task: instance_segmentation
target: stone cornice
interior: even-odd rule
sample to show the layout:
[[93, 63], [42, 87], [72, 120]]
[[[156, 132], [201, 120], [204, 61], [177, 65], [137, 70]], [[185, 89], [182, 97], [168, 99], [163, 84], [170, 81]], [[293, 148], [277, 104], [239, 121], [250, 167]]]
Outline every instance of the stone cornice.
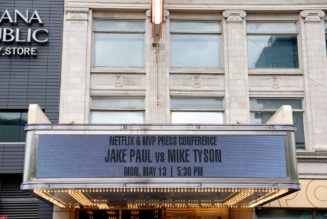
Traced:
[[305, 22], [320, 22], [323, 18], [325, 15], [324, 11], [320, 10], [305, 10], [300, 13], [300, 14], [304, 19]]

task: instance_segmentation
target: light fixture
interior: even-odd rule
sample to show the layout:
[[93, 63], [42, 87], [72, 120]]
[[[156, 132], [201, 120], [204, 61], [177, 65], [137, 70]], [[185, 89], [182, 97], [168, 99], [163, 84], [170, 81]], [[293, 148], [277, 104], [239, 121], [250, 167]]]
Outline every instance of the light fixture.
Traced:
[[81, 205], [86, 206], [92, 206], [94, 205], [92, 201], [85, 195], [84, 194], [82, 191], [78, 190], [71, 190], [67, 192], [69, 193], [68, 194], [81, 204]]
[[67, 204], [63, 201], [58, 199], [51, 195], [49, 193], [39, 189], [35, 189], [34, 191], [33, 189], [33, 192], [41, 197], [54, 204], [62, 208], [65, 208]]
[[243, 190], [237, 193], [237, 194], [233, 196], [229, 199], [223, 203], [224, 205], [231, 206], [235, 205], [239, 202], [243, 200], [251, 195], [256, 191], [253, 190]]
[[[106, 210], [117, 208], [121, 204], [115, 205], [110, 202], [110, 198], [100, 198], [105, 193], [114, 193], [113, 196], [129, 193], [131, 195], [134, 193], [151, 193], [147, 199], [133, 199], [127, 200], [126, 207], [130, 209], [147, 208], [175, 207], [182, 208], [199, 208], [236, 207], [254, 207], [270, 200], [278, 197], [289, 191], [288, 189], [276, 188], [227, 188], [199, 187], [194, 188], [188, 187], [170, 187], [166, 188], [158, 187], [125, 187], [123, 188], [94, 188], [72, 189], [35, 189], [34, 192], [37, 195], [62, 208], [68, 208], [91, 207]], [[154, 193], [159, 193], [158, 196], [162, 193], [169, 193], [174, 194], [173, 198], [163, 200], [159, 198], [153, 199]], [[180, 199], [177, 197], [183, 197], [183, 193], [191, 193], [194, 195], [194, 199]], [[209, 193], [222, 193], [220, 198], [215, 197], [220, 197]], [[200, 199], [204, 194], [208, 194], [207, 199]], [[198, 193], [202, 193], [197, 196]], [[164, 196], [168, 195], [162, 194]]]
[[279, 190], [271, 192], [272, 193], [269, 193], [261, 198], [252, 202], [253, 203], [250, 203], [248, 207], [250, 207], [251, 208], [263, 203], [269, 200], [273, 199], [282, 195], [286, 193], [287, 191], [288, 193], [288, 189], [279, 189]]

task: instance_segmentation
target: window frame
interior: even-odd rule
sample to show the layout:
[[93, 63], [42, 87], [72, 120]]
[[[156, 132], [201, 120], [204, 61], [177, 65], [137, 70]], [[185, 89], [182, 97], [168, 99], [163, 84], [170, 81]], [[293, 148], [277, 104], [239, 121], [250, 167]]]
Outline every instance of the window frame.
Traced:
[[[201, 15], [199, 17], [201, 18], [187, 17], [178, 16], [174, 17], [173, 14], [170, 19], [169, 38], [170, 49], [169, 56], [169, 65], [170, 73], [223, 73], [224, 65], [224, 61], [223, 50], [224, 52], [223, 43], [223, 23], [221, 18], [210, 19], [209, 17], [207, 18]], [[219, 47], [219, 53], [218, 55], [220, 59], [217, 67], [174, 67], [171, 65], [172, 49], [172, 35], [190, 35], [188, 36], [197, 35], [211, 35], [219, 37], [218, 45]], [[171, 30], [171, 25], [173, 22], [198, 23], [215, 23], [219, 25], [219, 30], [217, 31], [175, 31]]]
[[[119, 15], [121, 16], [108, 16], [110, 17], [102, 16], [94, 16], [92, 21], [91, 48], [91, 58], [90, 62], [91, 66], [91, 72], [110, 72], [113, 70], [116, 72], [143, 72], [145, 71], [146, 63], [146, 19], [139, 16], [135, 18], [124, 18], [123, 15]], [[95, 42], [96, 44], [95, 35], [98, 34], [143, 34], [143, 66], [95, 66], [94, 61], [95, 63]], [[143, 30], [134, 30], [130, 31], [126, 30], [114, 30], [106, 29], [108, 30], [98, 29], [96, 27], [96, 22], [99, 21], [111, 21], [134, 22], [143, 22], [144, 26]]]
[[305, 133], [306, 128], [304, 115], [305, 111], [303, 107], [304, 105], [304, 98], [302, 97], [250, 97], [250, 122], [253, 123], [251, 118], [251, 114], [254, 113], [259, 112], [268, 113], [272, 113], [272, 115], [277, 112], [278, 108], [274, 109], [273, 108], [257, 109], [253, 109], [251, 106], [251, 99], [262, 100], [296, 100], [301, 101], [301, 109], [294, 109], [292, 106], [292, 116], [294, 116], [294, 113], [300, 113], [302, 116], [303, 130], [303, 135], [304, 141], [302, 146], [302, 144], [298, 146], [297, 147], [296, 140], [295, 138], [296, 149], [299, 150], [305, 149], [306, 145], [306, 138]]
[[[270, 73], [279, 74], [302, 74], [301, 69], [302, 69], [301, 56], [302, 56], [301, 51], [301, 42], [300, 37], [299, 24], [298, 20], [292, 19], [284, 19], [280, 20], [276, 19], [269, 20], [271, 19], [251, 19], [251, 16], [250, 19], [247, 19], [246, 28], [246, 35], [247, 49], [248, 65], [249, 67], [249, 50], [248, 45], [249, 43], [248, 36], [270, 36], [275, 35], [279, 36], [286, 35], [292, 36], [291, 35], [295, 36], [297, 41], [298, 67], [296, 68], [252, 68], [248, 67], [249, 75], [250, 74], [256, 73], [267, 74], [272, 74]], [[271, 23], [294, 23], [297, 30], [293, 31], [248, 31], [247, 26], [250, 23], [256, 23], [260, 24]]]
[[[4, 109], [0, 109], [0, 113], [18, 113], [20, 114], [19, 119], [19, 124], [16, 125], [20, 127], [25, 127], [28, 123], [28, 114], [27, 110], [16, 110]], [[20, 130], [18, 134], [19, 136], [19, 137], [18, 141], [2, 141], [2, 139], [0, 139], [0, 143], [14, 143], [19, 142], [17, 143], [25, 142], [26, 140], [26, 136], [25, 132]], [[26, 123], [23, 123], [23, 114], [25, 114], [26, 119]]]
[[225, 112], [224, 107], [225, 102], [223, 97], [201, 96], [172, 96], [171, 95], [170, 100], [175, 99], [216, 99], [222, 102], [222, 108], [213, 109], [205, 108], [200, 109], [190, 108], [173, 108], [171, 103], [170, 105], [170, 120], [171, 124], [182, 124], [180, 123], [174, 123], [172, 120], [173, 116], [172, 116], [174, 112], [212, 112], [221, 113], [222, 115], [223, 120], [222, 123], [209, 123], [212, 124], [224, 124], [225, 120], [224, 113]]
[[[91, 99], [90, 103], [89, 118], [89, 123], [94, 124], [96, 124], [92, 122], [92, 113], [95, 112], [138, 112], [142, 112], [143, 114], [143, 122], [139, 124], [144, 124], [145, 122], [145, 112], [146, 114], [145, 105], [145, 97], [143, 96], [93, 96], [89, 99]], [[130, 108], [118, 107], [93, 107], [92, 105], [92, 101], [94, 98], [113, 99], [118, 99], [116, 100], [123, 99], [130, 99], [135, 98], [142, 99], [143, 101], [143, 107], [134, 107]], [[118, 124], [116, 123], [102, 123], [105, 124]], [[126, 123], [120, 123], [123, 124], [128, 124]]]

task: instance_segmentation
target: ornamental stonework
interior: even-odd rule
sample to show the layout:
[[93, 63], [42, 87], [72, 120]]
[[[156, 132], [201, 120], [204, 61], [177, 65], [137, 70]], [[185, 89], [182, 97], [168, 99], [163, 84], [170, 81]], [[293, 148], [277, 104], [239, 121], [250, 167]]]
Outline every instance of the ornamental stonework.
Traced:
[[305, 10], [300, 13], [300, 14], [304, 19], [305, 22], [320, 22], [323, 18], [325, 15], [325, 13], [323, 11], [319, 10]]
[[227, 10], [223, 12], [223, 15], [226, 19], [227, 17], [227, 22], [234, 22], [238, 23], [239, 22], [243, 22], [243, 21], [246, 16], [246, 12], [242, 10]]

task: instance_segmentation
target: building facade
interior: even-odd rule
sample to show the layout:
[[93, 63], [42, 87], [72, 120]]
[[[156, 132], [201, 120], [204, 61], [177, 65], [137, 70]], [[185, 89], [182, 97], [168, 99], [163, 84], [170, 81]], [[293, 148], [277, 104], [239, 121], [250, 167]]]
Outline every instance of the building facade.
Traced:
[[[296, 128], [294, 145], [296, 149], [299, 181], [301, 185], [300, 191], [259, 206], [246, 208], [232, 207], [214, 207], [206, 205], [192, 207], [191, 203], [165, 204], [158, 207], [152, 207], [150, 211], [141, 207], [130, 206], [101, 208], [87, 203], [88, 199], [82, 196], [88, 188], [82, 187], [81, 193], [67, 192], [71, 197], [83, 197], [78, 206], [62, 207], [48, 195], [51, 192], [35, 193], [42, 197], [57, 203], [53, 210], [53, 218], [114, 218], [121, 219], [210, 217], [215, 219], [258, 218], [305, 218], [322, 219], [327, 218], [327, 106], [326, 17], [327, 4], [326, 0], [310, 0], [294, 1], [278, 0], [267, 2], [262, 0], [234, 1], [193, 0], [165, 1], [163, 14], [164, 20], [159, 41], [154, 40], [151, 18], [150, 2], [141, 0], [130, 1], [126, 0], [117, 1], [109, 0], [96, 1], [86, 0], [65, 0], [59, 118], [58, 122], [64, 132], [70, 133], [93, 124], [102, 124], [105, 130], [123, 135], [128, 132], [133, 134], [137, 133], [132, 124], [142, 124], [151, 131], [161, 129], [163, 134], [172, 133], [167, 127], [173, 127], [177, 133], [204, 133], [210, 125], [232, 125], [235, 130], [249, 124], [256, 125], [266, 123], [273, 114], [283, 105], [290, 105], [293, 110], [293, 120]], [[34, 101], [40, 104], [52, 121], [57, 124], [56, 119], [49, 114], [42, 102]], [[99, 191], [105, 197], [112, 194], [111, 190]], [[124, 192], [118, 192], [119, 198], [123, 199]], [[138, 129], [145, 133], [144, 128], [140, 125]], [[178, 192], [171, 189], [170, 193]]]
[[27, 113], [29, 104], [38, 103], [53, 122], [57, 122], [59, 117], [59, 100], [61, 65], [63, 14], [63, 0], [48, 1], [26, 0], [21, 1], [17, 0], [0, 2], [0, 98], [0, 216], [6, 216], [10, 218], [52, 218], [52, 211], [53, 205], [40, 200], [31, 194], [20, 190], [20, 186], [23, 178], [25, 142], [25, 138], [24, 127], [27, 121]]
[[[255, 209], [230, 210], [222, 209], [220, 213], [204, 214], [202, 216], [215, 216], [225, 218], [326, 218], [326, 193], [327, 107], [326, 36], [326, 1], [277, 1], [269, 2], [257, 0], [243, 1], [165, 1], [164, 22], [160, 42], [154, 42], [152, 32], [151, 14], [148, 1], [123, 1], [117, 2], [108, 0], [99, 2], [85, 0], [81, 1], [67, 0], [65, 7], [64, 42], [61, 92], [66, 95], [60, 99], [60, 123], [90, 124], [97, 123], [192, 124], [256, 124], [265, 123], [281, 105], [292, 105], [294, 123], [297, 129], [295, 138], [296, 144], [299, 175], [302, 191]], [[175, 217], [200, 216], [201, 214], [179, 213], [169, 215]]]

